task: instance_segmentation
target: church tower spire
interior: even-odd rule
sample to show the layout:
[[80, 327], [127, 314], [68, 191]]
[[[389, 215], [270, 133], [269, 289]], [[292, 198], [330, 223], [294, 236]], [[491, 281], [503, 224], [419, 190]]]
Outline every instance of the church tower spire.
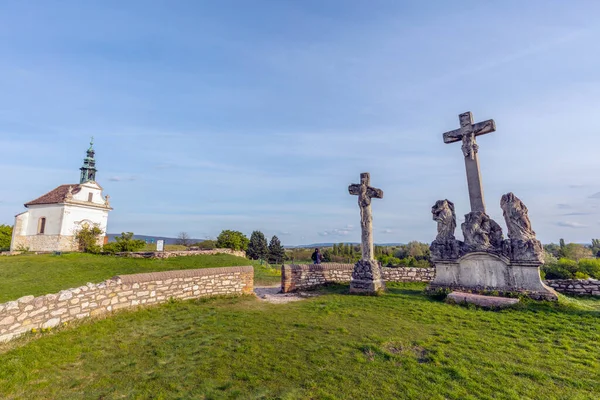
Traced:
[[90, 146], [87, 151], [87, 155], [84, 161], [83, 165], [80, 169], [81, 173], [80, 183], [82, 184], [89, 181], [95, 181], [96, 177], [96, 173], [97, 171], [95, 165], [96, 161], [95, 160], [95, 152], [93, 148], [93, 136], [90, 142]]

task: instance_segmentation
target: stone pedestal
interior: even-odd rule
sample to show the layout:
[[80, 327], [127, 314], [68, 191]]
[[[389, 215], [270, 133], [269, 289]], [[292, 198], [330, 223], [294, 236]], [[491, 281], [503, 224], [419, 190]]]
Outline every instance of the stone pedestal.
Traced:
[[386, 289], [385, 283], [383, 279], [381, 268], [377, 260], [361, 260], [355, 264], [350, 285], [350, 293], [356, 293], [373, 294], [382, 291]]
[[441, 260], [435, 262], [436, 276], [427, 288], [427, 292], [434, 292], [439, 289], [481, 292], [496, 291], [500, 293], [518, 292], [535, 299], [548, 300], [558, 300], [556, 292], [541, 282], [539, 270], [540, 263], [513, 261], [504, 256], [485, 252], [471, 252], [456, 260], [445, 261]]

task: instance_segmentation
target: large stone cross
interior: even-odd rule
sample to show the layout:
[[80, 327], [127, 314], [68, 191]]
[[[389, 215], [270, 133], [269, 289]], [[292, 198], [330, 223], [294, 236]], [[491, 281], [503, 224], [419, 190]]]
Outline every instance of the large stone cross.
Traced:
[[462, 141], [462, 149], [465, 160], [468, 187], [471, 207], [471, 211], [480, 211], [485, 213], [485, 208], [482, 183], [478, 157], [478, 146], [475, 139], [478, 136], [496, 131], [495, 123], [493, 119], [473, 124], [473, 117], [471, 112], [466, 112], [459, 115], [460, 124], [460, 128], [443, 134], [444, 143], [453, 143], [458, 141]]
[[369, 173], [360, 173], [361, 183], [350, 185], [348, 189], [351, 195], [358, 195], [358, 203], [360, 208], [362, 237], [361, 239], [362, 257], [363, 260], [374, 260], [374, 250], [372, 230], [372, 221], [371, 198], [383, 198], [383, 191], [369, 186], [370, 182], [370, 177]]

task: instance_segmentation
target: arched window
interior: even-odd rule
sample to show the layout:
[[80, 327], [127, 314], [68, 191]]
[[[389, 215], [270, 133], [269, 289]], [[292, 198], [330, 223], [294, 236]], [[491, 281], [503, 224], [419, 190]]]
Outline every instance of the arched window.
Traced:
[[38, 234], [44, 234], [45, 231], [46, 219], [45, 217], [41, 217], [38, 222]]

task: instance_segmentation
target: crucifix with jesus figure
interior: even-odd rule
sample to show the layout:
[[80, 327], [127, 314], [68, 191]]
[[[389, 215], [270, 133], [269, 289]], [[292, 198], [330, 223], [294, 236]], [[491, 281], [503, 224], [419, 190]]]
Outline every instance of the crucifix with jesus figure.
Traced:
[[374, 248], [372, 232], [372, 221], [371, 198], [383, 198], [383, 191], [380, 189], [374, 188], [370, 186], [370, 173], [360, 173], [361, 183], [350, 185], [348, 189], [350, 194], [358, 196], [358, 202], [360, 209], [362, 237], [361, 244], [363, 260], [374, 260]]
[[485, 208], [482, 183], [478, 157], [478, 146], [475, 139], [478, 136], [496, 131], [495, 123], [492, 119], [477, 123], [473, 123], [473, 116], [471, 112], [466, 112], [459, 115], [460, 128], [443, 134], [444, 143], [452, 143], [462, 141], [462, 149], [465, 160], [468, 188], [471, 207], [471, 211], [480, 211], [485, 213]]

